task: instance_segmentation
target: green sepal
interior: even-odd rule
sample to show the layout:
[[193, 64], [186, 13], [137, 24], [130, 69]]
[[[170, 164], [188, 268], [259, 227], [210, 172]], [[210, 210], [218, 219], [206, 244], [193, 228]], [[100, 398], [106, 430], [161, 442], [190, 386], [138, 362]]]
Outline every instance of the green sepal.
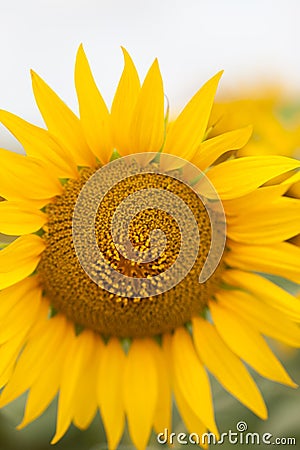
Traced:
[[75, 335], [78, 336], [82, 333], [85, 328], [85, 327], [79, 324], [74, 324]]
[[51, 305], [50, 305], [48, 314], [48, 318], [50, 319], [54, 317], [58, 314], [58, 310], [53, 307], [55, 306]]
[[121, 156], [116, 149], [114, 149], [111, 156], [110, 161], [111, 162], [117, 159], [121, 158]]

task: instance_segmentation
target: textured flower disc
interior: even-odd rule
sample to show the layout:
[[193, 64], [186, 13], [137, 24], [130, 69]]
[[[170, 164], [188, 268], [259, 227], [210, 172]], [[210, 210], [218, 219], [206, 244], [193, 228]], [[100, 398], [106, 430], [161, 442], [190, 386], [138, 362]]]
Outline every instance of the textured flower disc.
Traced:
[[220, 279], [219, 270], [205, 283], [199, 283], [199, 275], [206, 260], [211, 243], [210, 219], [206, 210], [199, 197], [190, 187], [174, 178], [154, 173], [139, 174], [122, 180], [108, 192], [99, 206], [95, 226], [98, 244], [108, 263], [116, 270], [130, 277], [147, 278], [163, 273], [176, 261], [181, 246], [181, 234], [176, 220], [163, 210], [147, 209], [138, 214], [131, 223], [130, 232], [130, 241], [142, 251], [150, 247], [150, 232], [155, 229], [161, 229], [167, 237], [167, 244], [163, 253], [153, 261], [144, 263], [135, 262], [127, 259], [119, 253], [112, 239], [110, 228], [113, 215], [117, 207], [126, 197], [139, 190], [143, 189], [151, 193], [150, 188], [165, 189], [180, 197], [192, 211], [198, 224], [201, 241], [196, 262], [186, 278], [173, 288], [159, 295], [142, 298], [128, 298], [115, 295], [103, 289], [93, 282], [81, 267], [72, 242], [72, 220], [75, 203], [82, 188], [94, 171], [84, 169], [79, 180], [70, 182], [65, 185], [64, 193], [52, 204], [47, 207], [46, 211], [49, 218], [47, 232], [44, 236], [47, 246], [42, 256], [38, 269], [46, 294], [55, 308], [64, 313], [76, 323], [96, 330], [107, 336], [118, 336], [122, 337], [145, 336], [167, 332], [189, 321], [191, 317], [202, 312], [213, 292], [216, 284]]

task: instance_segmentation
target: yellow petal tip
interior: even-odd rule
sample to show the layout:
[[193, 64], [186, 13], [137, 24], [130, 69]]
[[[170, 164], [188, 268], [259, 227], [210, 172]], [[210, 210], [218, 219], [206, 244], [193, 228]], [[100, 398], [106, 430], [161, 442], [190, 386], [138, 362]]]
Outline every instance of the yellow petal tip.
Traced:
[[16, 425], [16, 429], [19, 430], [23, 429], [27, 424], [24, 420], [17, 426]]
[[80, 44], [77, 51], [76, 59], [81, 56], [85, 56], [83, 57], [87, 56], [85, 54], [84, 48], [82, 43], [80, 43]]
[[224, 72], [224, 70], [221, 70], [215, 74], [212, 78], [212, 79], [216, 79], [218, 81], [220, 80]]
[[126, 49], [126, 48], [121, 46], [121, 49], [123, 53], [124, 61], [124, 66], [128, 66], [126, 65], [132, 66], [136, 71], [135, 65], [132, 58], [131, 57], [129, 53]]

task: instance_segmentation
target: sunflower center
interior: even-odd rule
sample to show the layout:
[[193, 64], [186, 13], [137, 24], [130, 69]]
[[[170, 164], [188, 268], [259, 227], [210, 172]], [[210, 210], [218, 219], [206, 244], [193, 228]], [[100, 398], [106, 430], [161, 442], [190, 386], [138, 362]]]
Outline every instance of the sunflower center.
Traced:
[[[205, 264], [211, 245], [211, 227], [209, 214], [199, 197], [190, 187], [179, 179], [168, 175], [143, 170], [139, 173], [122, 179], [106, 192], [97, 208], [92, 224], [97, 248], [103, 259], [95, 265], [91, 264], [90, 274], [80, 260], [74, 239], [74, 213], [81, 192], [95, 173], [92, 169], [83, 169], [78, 180], [69, 180], [65, 185], [63, 194], [47, 206], [48, 222], [47, 232], [43, 235], [48, 245], [43, 253], [38, 269], [45, 293], [54, 308], [60, 311], [76, 324], [93, 329], [104, 336], [137, 337], [156, 335], [167, 332], [188, 322], [192, 317], [201, 313], [205, 308], [208, 300], [214, 292], [220, 278], [219, 267], [208, 280], [199, 284], [199, 275]], [[119, 220], [128, 215], [130, 220], [127, 231], [122, 228], [114, 232], [112, 225], [119, 207], [127, 202], [124, 210], [119, 211]], [[191, 233], [187, 239], [182, 233], [182, 226], [190, 227], [183, 204], [189, 210], [194, 218], [197, 230], [187, 230]], [[150, 207], [155, 192], [163, 192], [169, 195], [156, 207]], [[182, 203], [176, 206], [177, 217], [175, 219], [170, 212], [169, 199], [175, 197]], [[185, 244], [186, 258], [182, 260], [178, 270], [176, 265], [180, 258], [182, 245]], [[136, 209], [136, 193], [142, 194], [142, 208]], [[170, 284], [170, 270], [178, 276], [176, 283]], [[200, 240], [199, 248], [195, 249], [194, 236], [199, 232]], [[87, 247], [81, 252], [88, 259], [91, 253]], [[186, 271], [186, 276], [180, 278], [178, 273]], [[106, 182], [105, 175], [96, 182]], [[192, 261], [191, 267], [186, 268], [187, 260]], [[99, 277], [105, 281], [97, 282]], [[155, 236], [157, 245], [153, 245]]]

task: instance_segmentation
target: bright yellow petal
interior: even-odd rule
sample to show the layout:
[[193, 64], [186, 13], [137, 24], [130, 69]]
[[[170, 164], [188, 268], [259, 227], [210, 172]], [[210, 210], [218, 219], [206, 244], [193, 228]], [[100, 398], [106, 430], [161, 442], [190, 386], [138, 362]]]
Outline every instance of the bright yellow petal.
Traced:
[[[23, 346], [27, 337], [31, 330], [39, 320], [43, 308], [42, 307], [43, 302], [40, 304], [41, 291], [38, 286], [37, 277], [30, 277], [30, 278], [20, 282], [15, 285], [0, 292], [0, 319], [5, 327], [7, 315], [12, 313], [19, 304], [24, 304], [23, 299], [25, 299], [25, 306], [28, 301], [28, 310], [23, 320], [23, 327], [22, 325], [14, 336], [8, 340], [4, 339], [6, 342], [0, 346], [0, 386], [7, 384], [11, 379], [15, 364], [19, 357], [19, 353]], [[14, 323], [7, 323], [8, 326], [14, 326]], [[0, 402], [3, 402], [3, 393]], [[20, 324], [20, 320], [18, 317], [17, 319]], [[37, 305], [40, 308], [37, 310]]]
[[0, 320], [4, 320], [5, 318], [12, 308], [14, 308], [30, 291], [34, 292], [39, 286], [36, 276], [32, 276], [9, 287], [0, 291]]
[[[202, 435], [208, 430], [199, 419], [198, 415], [192, 410], [186, 401], [181, 392], [174, 377], [174, 370], [172, 345], [173, 337], [172, 335], [167, 333], [163, 335], [162, 346], [163, 355], [170, 373], [170, 379], [172, 387], [174, 391], [177, 406], [180, 414], [188, 430], [192, 433], [197, 433], [200, 438], [200, 443], [202, 442], [204, 443], [200, 445], [204, 448], [207, 448], [206, 441], [202, 441]], [[168, 428], [169, 432], [171, 432], [171, 428]]]
[[104, 164], [109, 161], [113, 150], [112, 143], [111, 130], [109, 112], [105, 103], [96, 85], [87, 59], [82, 45], [80, 45], [77, 55], [75, 69], [75, 84], [79, 103], [80, 119], [88, 145], [93, 152], [99, 159]]
[[244, 146], [248, 141], [251, 136], [252, 132], [252, 126], [249, 126], [235, 130], [227, 132], [223, 134], [204, 141], [200, 145], [193, 157], [191, 161], [194, 164], [202, 170], [206, 169], [213, 163], [222, 155], [227, 152], [231, 150], [236, 150]]
[[251, 210], [257, 210], [264, 209], [266, 205], [268, 205], [273, 202], [279, 199], [288, 189], [289, 185], [285, 184], [279, 184], [281, 185], [267, 186], [261, 187], [241, 197], [236, 198], [228, 200], [223, 200], [223, 206], [227, 217], [239, 215], [247, 213]]
[[261, 301], [278, 310], [287, 317], [295, 321], [300, 322], [300, 301], [292, 295], [270, 281], [259, 275], [252, 273], [235, 270], [227, 270], [222, 277], [223, 281], [231, 285], [245, 289], [253, 294], [261, 300]]
[[47, 221], [47, 216], [40, 211], [31, 207], [23, 202], [5, 201], [0, 203], [0, 232], [5, 234], [14, 236], [32, 233], [38, 231]]
[[58, 180], [51, 175], [44, 164], [36, 159], [11, 152], [0, 148], [0, 158], [1, 162], [0, 167], [0, 176], [1, 182], [0, 191], [0, 195], [8, 200], [39, 199], [51, 198], [56, 195], [60, 195], [62, 191], [62, 187]]
[[4, 319], [1, 324], [0, 331], [0, 345], [12, 338], [23, 330], [28, 330], [34, 322], [36, 316], [39, 309], [41, 297], [42, 293], [41, 288], [37, 287], [29, 292], [23, 296], [22, 301], [19, 301], [6, 315]]
[[[14, 358], [8, 362], [1, 374], [0, 377], [0, 386], [1, 388], [5, 386], [9, 381], [11, 378], [15, 365], [16, 362], [18, 358], [18, 354], [16, 354]], [[21, 336], [24, 342], [25, 342], [24, 332]], [[18, 335], [18, 340], [20, 337], [20, 335]], [[6, 345], [9, 344], [7, 341]], [[21, 346], [20, 349], [21, 351]], [[0, 399], [1, 401], [1, 397]]]
[[154, 417], [154, 427], [157, 433], [162, 432], [165, 428], [171, 431], [172, 425], [171, 426], [172, 416], [172, 406], [171, 383], [171, 379], [170, 368], [167, 363], [162, 352], [161, 348], [157, 346], [153, 347], [153, 349], [155, 352], [154, 356], [157, 364], [157, 369], [159, 374], [158, 383], [158, 395], [159, 401], [158, 401]]
[[68, 333], [65, 333], [54, 352], [52, 348], [47, 354], [51, 357], [46, 363], [47, 370], [42, 370], [30, 389], [27, 397], [25, 411], [23, 419], [17, 428], [18, 429], [22, 429], [41, 415], [49, 405], [56, 395], [58, 391], [61, 377], [61, 372], [68, 349]]
[[57, 95], [36, 73], [32, 71], [32, 83], [34, 95], [41, 114], [51, 134], [57, 137], [72, 155], [77, 165], [84, 166], [95, 166], [95, 159], [86, 142], [83, 132], [80, 121], [75, 115]]
[[69, 352], [66, 356], [62, 373], [60, 387], [58, 407], [56, 432], [51, 442], [53, 444], [57, 443], [66, 432], [70, 425], [74, 415], [77, 389], [80, 389], [80, 377], [83, 371], [84, 371], [92, 356], [93, 349], [94, 333], [88, 330], [84, 330], [78, 337], [73, 334], [69, 348]]
[[209, 306], [216, 329], [229, 348], [248, 364], [254, 368], [261, 375], [272, 380], [294, 387], [296, 386], [278, 360], [274, 355], [258, 331], [251, 326], [240, 317], [233, 312], [215, 302], [211, 301]]
[[30, 123], [7, 111], [0, 110], [0, 120], [11, 132], [22, 145], [25, 150], [27, 155], [39, 159], [45, 163], [49, 172], [59, 178], [74, 178], [78, 177], [78, 173], [76, 165], [70, 154], [49, 132]]
[[[12, 287], [6, 289], [0, 292], [0, 304], [1, 319], [2, 324], [1, 331], [3, 330], [2, 342], [0, 348], [0, 385], [1, 387], [10, 381], [16, 361], [28, 335], [32, 326], [34, 326], [39, 317], [41, 310], [41, 305], [40, 301], [41, 295], [41, 291], [33, 277], [31, 279], [25, 280]], [[19, 305], [27, 307], [27, 311], [23, 311], [22, 317], [18, 316]], [[6, 329], [7, 335], [4, 334], [4, 329]], [[2, 403], [3, 395], [0, 399]]]
[[132, 343], [126, 361], [123, 382], [123, 394], [124, 404], [128, 422], [129, 432], [133, 443], [138, 450], [144, 450], [148, 442], [153, 424], [156, 407], [159, 400], [158, 395], [158, 376], [156, 362], [151, 347], [155, 344], [152, 339], [135, 339]]
[[300, 248], [292, 244], [285, 242], [268, 246], [264, 246], [240, 244], [230, 241], [228, 243], [230, 250], [225, 256], [225, 261], [232, 267], [248, 271], [252, 270], [256, 272], [262, 272], [281, 276], [297, 283], [299, 283], [300, 275]]
[[123, 155], [130, 153], [131, 139], [130, 131], [133, 114], [140, 90], [140, 81], [136, 69], [132, 60], [126, 50], [122, 48], [124, 59], [124, 69], [113, 100], [111, 111], [111, 116], [113, 139], [114, 147]]
[[196, 349], [200, 358], [208, 369], [228, 391], [238, 399], [261, 418], [266, 419], [267, 415], [266, 406], [259, 390], [246, 368], [240, 360], [227, 346], [217, 332], [214, 326], [205, 320], [199, 317], [193, 319], [193, 335]]
[[25, 235], [17, 239], [7, 247], [0, 252], [0, 289], [4, 289], [22, 280], [33, 273], [40, 259], [40, 255], [45, 247], [45, 243], [40, 237], [33, 235]]
[[[289, 191], [289, 195], [296, 198], [300, 198], [300, 181], [298, 181], [294, 184], [292, 185]], [[296, 174], [296, 175], [300, 176], [300, 172]]]
[[228, 237], [234, 241], [252, 244], [258, 244], [267, 245], [277, 243], [291, 238], [300, 232], [300, 199], [295, 199], [283, 197], [267, 205], [264, 201], [260, 209], [249, 210], [243, 214], [227, 219], [227, 223], [228, 227], [227, 232]]
[[20, 237], [12, 242], [11, 244], [0, 252], [0, 273], [8, 272], [15, 269], [15, 266], [18, 265], [29, 258], [40, 255], [45, 248], [45, 242], [39, 237], [35, 235], [26, 235]]
[[74, 399], [73, 406], [74, 411], [73, 420], [74, 424], [81, 430], [87, 429], [95, 416], [97, 409], [97, 396], [95, 395], [97, 384], [99, 364], [103, 347], [102, 338], [92, 331], [90, 331], [91, 337], [91, 343], [90, 356], [86, 363], [83, 367], [78, 382], [76, 393], [76, 398]]
[[279, 156], [250, 156], [224, 162], [212, 168], [207, 172], [207, 176], [213, 184], [215, 188], [222, 200], [240, 197], [255, 190], [260, 186], [276, 176], [280, 175], [292, 170], [300, 167], [300, 161], [285, 157]]
[[179, 412], [186, 427], [189, 432], [197, 435], [196, 439], [200, 441], [194, 441], [198, 444], [203, 448], [206, 449], [208, 448], [208, 442], [207, 429], [199, 419], [199, 418], [191, 408], [185, 399], [182, 393], [178, 387], [176, 382], [174, 386], [174, 391], [177, 407]]
[[202, 423], [213, 433], [218, 436], [218, 431], [215, 423], [210, 385], [208, 377], [206, 372], [196, 353], [190, 336], [184, 328], [177, 328], [174, 334], [172, 342], [172, 348], [173, 366], [175, 382], [188, 405]]
[[[222, 72], [219, 72], [206, 83], [193, 97], [185, 107], [181, 113], [168, 130], [164, 147], [164, 152], [169, 153], [187, 160], [191, 160], [196, 152], [199, 146], [204, 139], [211, 110], [218, 85]], [[169, 162], [167, 169], [173, 169], [177, 168], [179, 163], [175, 163], [171, 167]]]
[[236, 316], [243, 318], [246, 321], [254, 328], [263, 334], [271, 337], [291, 346], [300, 347], [300, 327], [290, 320], [283, 314], [275, 309], [264, 303], [250, 294], [244, 292], [231, 290], [215, 295], [220, 305], [234, 312]]
[[100, 363], [98, 381], [98, 401], [107, 437], [108, 445], [111, 450], [114, 450], [118, 445], [123, 433], [125, 422], [124, 406], [122, 396], [122, 374], [124, 370], [125, 362], [125, 354], [118, 339], [112, 338], [103, 349]]
[[44, 323], [44, 327], [39, 334], [28, 338], [28, 343], [19, 358], [13, 374], [9, 382], [3, 392], [1, 398], [1, 406], [5, 405], [18, 397], [28, 389], [34, 385], [50, 362], [55, 359], [55, 356], [65, 338], [66, 330], [66, 322], [63, 316], [59, 315]]
[[135, 109], [133, 114], [131, 126], [131, 146], [130, 153], [157, 152], [162, 148], [164, 137], [164, 98], [163, 83], [157, 59], [155, 60], [148, 73], [141, 88]]
[[[25, 343], [28, 330], [25, 329], [6, 342], [0, 346], [0, 385], [1, 389], [8, 381], [7, 376], [7, 370], [11, 370], [11, 366], [15, 365], [21, 350]], [[3, 405], [2, 400], [2, 395], [0, 399], [0, 404]]]

